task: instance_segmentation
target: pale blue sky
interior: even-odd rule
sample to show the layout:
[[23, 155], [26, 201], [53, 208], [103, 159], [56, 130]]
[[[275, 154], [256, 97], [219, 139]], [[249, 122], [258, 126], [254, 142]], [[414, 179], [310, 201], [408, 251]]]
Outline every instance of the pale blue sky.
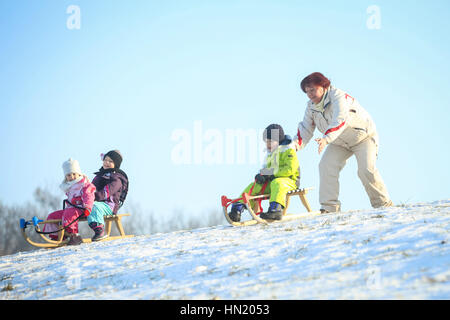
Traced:
[[[448, 140], [450, 71], [448, 1], [313, 1], [50, 1], [1, 1], [0, 6], [0, 126], [1, 148], [0, 200], [8, 204], [17, 204], [32, 200], [32, 192], [38, 185], [56, 190], [63, 177], [61, 165], [69, 156], [78, 160], [88, 177], [102, 165], [98, 154], [119, 148], [124, 156], [122, 167], [130, 178], [129, 200], [163, 217], [183, 208], [187, 214], [201, 214], [213, 209], [220, 209], [220, 195], [236, 197], [260, 169], [258, 164], [174, 164], [170, 155], [176, 143], [171, 138], [173, 131], [183, 129], [193, 133], [194, 121], [201, 121], [204, 130], [262, 129], [272, 122], [281, 124], [287, 133], [294, 134], [299, 121], [303, 118], [307, 97], [299, 88], [300, 80], [311, 72], [320, 71], [330, 78], [333, 84], [355, 96], [375, 120], [380, 136], [378, 167], [395, 203], [411, 203], [449, 198], [449, 145]], [[351, 158], [341, 174], [341, 199], [344, 210], [369, 208], [370, 204], [356, 173], [356, 160]], [[303, 177], [302, 185], [316, 187], [309, 197], [314, 209], [318, 209], [318, 157], [316, 143], [312, 142], [299, 154]], [[69, 30], [66, 25], [69, 4], [80, 7], [80, 29]], [[380, 8], [381, 29], [369, 30], [366, 23], [370, 16], [366, 11], [372, 4]], [[300, 205], [294, 202], [291, 212], [303, 211]]]

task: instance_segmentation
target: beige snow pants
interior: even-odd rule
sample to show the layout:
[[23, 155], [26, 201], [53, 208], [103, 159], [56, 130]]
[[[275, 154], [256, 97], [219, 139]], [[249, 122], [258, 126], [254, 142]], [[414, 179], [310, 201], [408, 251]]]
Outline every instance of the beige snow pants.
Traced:
[[320, 180], [319, 195], [319, 201], [322, 209], [332, 212], [341, 211], [341, 204], [338, 199], [339, 195], [339, 175], [346, 163], [347, 159], [353, 155], [357, 158], [358, 171], [358, 175], [369, 197], [372, 207], [392, 206], [393, 205], [388, 194], [388, 192], [380, 174], [377, 169], [375, 164], [377, 156], [378, 147], [373, 138], [369, 137], [355, 146], [348, 148], [333, 144], [328, 145], [323, 155], [319, 165]]

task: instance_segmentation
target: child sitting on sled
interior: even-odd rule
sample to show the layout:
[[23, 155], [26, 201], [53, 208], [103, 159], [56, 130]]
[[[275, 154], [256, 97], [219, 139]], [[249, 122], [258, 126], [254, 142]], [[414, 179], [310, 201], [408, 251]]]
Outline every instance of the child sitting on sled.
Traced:
[[112, 150], [102, 156], [103, 164], [99, 171], [95, 173], [95, 176], [92, 182], [96, 186], [95, 197], [95, 201], [91, 213], [87, 219], [90, 228], [94, 230], [94, 235], [91, 241], [98, 241], [106, 238], [109, 236], [105, 233], [104, 220], [104, 216], [116, 214], [125, 199], [128, 189], [128, 178], [125, 172], [120, 169], [120, 166], [122, 162], [122, 156], [118, 150]]
[[[260, 214], [260, 218], [267, 219], [281, 220], [283, 210], [286, 205], [286, 196], [288, 192], [299, 187], [299, 180], [300, 176], [299, 163], [297, 156], [295, 147], [290, 137], [284, 134], [283, 128], [277, 124], [270, 124], [264, 131], [263, 138], [266, 143], [268, 153], [263, 167], [255, 177], [255, 182], [250, 184], [242, 193], [249, 193], [251, 190], [251, 195], [270, 194], [270, 205], [268, 211]], [[229, 216], [234, 222], [239, 222], [245, 206], [242, 200], [233, 204]], [[253, 208], [254, 204], [252, 200], [250, 204]]]
[[[60, 187], [67, 196], [67, 200], [71, 203], [66, 204], [65, 209], [56, 211], [49, 214], [47, 220], [54, 219], [61, 219], [62, 223], [62, 227], [65, 227], [65, 235], [69, 238], [68, 245], [76, 245], [81, 243], [82, 239], [78, 232], [78, 221], [74, 221], [81, 215], [88, 216], [92, 209], [94, 201], [94, 193], [96, 189], [94, 185], [89, 180], [87, 176], [82, 173], [78, 161], [71, 158], [64, 162], [62, 166], [65, 178], [61, 184]], [[48, 232], [59, 230], [61, 226], [52, 223], [50, 224], [46, 224], [43, 231]], [[55, 233], [52, 233], [48, 236], [53, 240], [57, 240], [59, 234]]]

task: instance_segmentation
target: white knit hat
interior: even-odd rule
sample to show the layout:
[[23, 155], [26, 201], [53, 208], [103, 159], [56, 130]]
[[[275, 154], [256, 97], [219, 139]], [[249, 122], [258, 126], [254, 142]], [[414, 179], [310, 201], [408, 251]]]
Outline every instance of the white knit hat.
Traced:
[[77, 173], [81, 175], [82, 175], [81, 169], [79, 164], [78, 161], [71, 158], [68, 159], [68, 160], [64, 162], [62, 166], [64, 174], [65, 175], [69, 174], [70, 173]]

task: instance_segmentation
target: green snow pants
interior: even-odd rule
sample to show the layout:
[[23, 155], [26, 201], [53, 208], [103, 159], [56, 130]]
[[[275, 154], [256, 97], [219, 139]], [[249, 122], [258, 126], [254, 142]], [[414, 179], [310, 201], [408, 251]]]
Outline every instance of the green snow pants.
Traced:
[[[286, 205], [286, 196], [289, 191], [297, 189], [296, 181], [288, 177], [280, 177], [275, 179], [268, 183], [266, 189], [264, 190], [264, 194], [270, 194], [270, 202], [276, 202], [285, 207]], [[248, 193], [254, 184], [255, 185], [252, 191], [251, 195], [260, 195], [263, 185], [258, 183], [251, 183], [245, 189], [242, 193]], [[249, 201], [252, 208], [255, 206], [255, 201]], [[242, 200], [239, 202], [243, 202]]]

